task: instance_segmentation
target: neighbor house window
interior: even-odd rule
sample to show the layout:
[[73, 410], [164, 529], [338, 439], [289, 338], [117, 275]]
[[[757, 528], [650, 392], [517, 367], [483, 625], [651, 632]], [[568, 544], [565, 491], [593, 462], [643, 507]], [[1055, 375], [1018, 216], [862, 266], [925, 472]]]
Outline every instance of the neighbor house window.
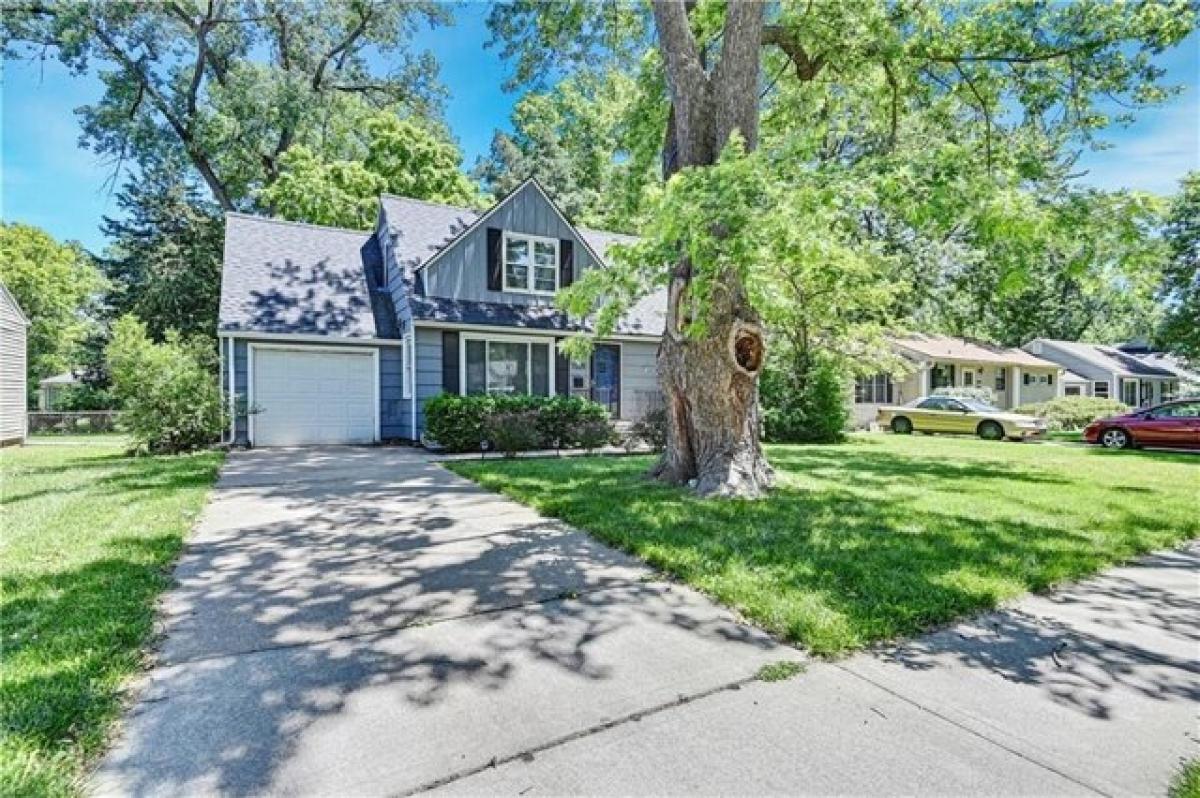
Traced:
[[504, 257], [503, 288], [507, 291], [547, 294], [556, 293], [558, 285], [559, 240], [505, 232], [504, 238]]
[[1005, 367], [1002, 366], [997, 368], [995, 375], [995, 390], [998, 392], [1004, 392], [1006, 389], [1006, 377], [1007, 371]]
[[1109, 383], [1106, 381], [1097, 381], [1093, 383], [1093, 396], [1097, 398], [1109, 398]]
[[1068, 385], [1064, 387], [1064, 394], [1067, 396], [1076, 396], [1076, 397], [1081, 395], [1081, 386], [1077, 385]]
[[550, 396], [552, 360], [550, 343], [500, 339], [484, 339], [466, 338], [464, 342], [464, 391], [468, 394], [528, 394]]
[[892, 402], [892, 382], [887, 374], [877, 374], [869, 376], [857, 378], [855, 384], [855, 404], [886, 404]]

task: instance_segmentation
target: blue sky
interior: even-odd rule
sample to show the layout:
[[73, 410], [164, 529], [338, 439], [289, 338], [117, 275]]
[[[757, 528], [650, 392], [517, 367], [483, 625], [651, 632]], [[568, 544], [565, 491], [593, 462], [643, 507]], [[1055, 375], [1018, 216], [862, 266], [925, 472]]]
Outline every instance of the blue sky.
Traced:
[[[72, 110], [99, 98], [102, 86], [94, 76], [73, 77], [55, 60], [42, 63], [5, 62], [0, 94], [0, 172], [0, 213], [5, 221], [19, 221], [41, 226], [60, 239], [73, 239], [98, 252], [105, 244], [98, 227], [103, 215], [117, 212], [107, 182], [112, 168], [78, 146], [79, 124]], [[1105, 151], [1085, 153], [1079, 166], [1089, 171], [1083, 182], [1110, 189], [1131, 188], [1171, 194], [1181, 173], [1200, 167], [1200, 35], [1194, 33], [1183, 44], [1163, 56], [1169, 83], [1186, 85], [1185, 91], [1165, 106], [1143, 112], [1131, 127], [1111, 130], [1104, 136], [1113, 146]], [[423, 33], [418, 42], [439, 57], [442, 81], [450, 91], [445, 113], [470, 165], [488, 150], [494, 129], [506, 126], [516, 96], [500, 89], [508, 71], [495, 50], [482, 47], [488, 36], [484, 21], [486, 5], [469, 4], [456, 9], [457, 25]]]

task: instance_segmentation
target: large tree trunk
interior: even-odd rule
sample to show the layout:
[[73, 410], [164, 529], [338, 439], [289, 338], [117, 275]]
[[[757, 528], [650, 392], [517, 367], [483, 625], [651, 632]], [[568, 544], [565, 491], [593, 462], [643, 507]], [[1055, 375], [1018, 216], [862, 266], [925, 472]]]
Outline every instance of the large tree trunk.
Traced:
[[[652, 474], [671, 483], [693, 485], [702, 496], [760, 497], [773, 483], [773, 472], [759, 444], [758, 378], [765, 360], [765, 341], [759, 319], [736, 272], [725, 273], [706, 320], [706, 332], [701, 338], [687, 335], [691, 266], [685, 259], [676, 265], [670, 285], [667, 325], [658, 356], [658, 370], [669, 419], [667, 449]], [[763, 25], [763, 6], [756, 2], [729, 3], [719, 63], [709, 75], [690, 29], [683, 0], [656, 0], [654, 13], [668, 78], [672, 107], [664, 160], [666, 175], [683, 167], [713, 165], [733, 131], [740, 131], [749, 149], [755, 146], [757, 136], [759, 49]]]

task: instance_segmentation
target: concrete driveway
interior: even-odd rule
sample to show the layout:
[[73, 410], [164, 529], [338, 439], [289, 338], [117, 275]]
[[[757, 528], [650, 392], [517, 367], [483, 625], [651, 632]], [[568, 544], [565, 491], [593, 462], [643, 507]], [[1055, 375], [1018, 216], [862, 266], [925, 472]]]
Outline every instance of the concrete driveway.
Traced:
[[176, 574], [178, 585], [165, 599], [166, 637], [114, 748], [90, 784], [103, 795], [227, 794], [396, 795], [432, 789], [475, 794], [649, 793], [1106, 794], [1160, 791], [1179, 757], [1193, 753], [1200, 685], [1196, 549], [1165, 556], [1050, 599], [1033, 598], [1014, 609], [896, 648], [838, 663], [816, 663], [793, 680], [767, 684], [753, 678], [763, 663], [802, 658], [688, 589], [662, 582], [639, 564], [513, 502], [483, 491], [409, 449], [330, 448], [233, 453]]

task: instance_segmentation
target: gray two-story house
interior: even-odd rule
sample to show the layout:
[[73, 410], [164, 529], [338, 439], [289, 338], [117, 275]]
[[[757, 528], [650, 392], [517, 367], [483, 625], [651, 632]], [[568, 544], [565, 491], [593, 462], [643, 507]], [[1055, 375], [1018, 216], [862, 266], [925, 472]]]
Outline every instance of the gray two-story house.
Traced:
[[228, 439], [237, 444], [263, 446], [422, 440], [425, 402], [442, 392], [587, 396], [606, 405], [615, 420], [635, 420], [658, 401], [655, 358], [664, 323], [665, 296], [660, 293], [639, 301], [610, 337], [598, 342], [588, 362], [570, 362], [556, 347], [563, 338], [586, 328], [586, 320], [570, 318], [554, 306], [554, 294], [591, 268], [605, 268], [608, 247], [629, 237], [573, 226], [534, 180], [528, 181], [484, 212], [388, 195], [381, 197], [376, 227], [368, 232], [331, 228], [232, 213], [227, 215], [219, 321], [223, 388], [232, 418]]

